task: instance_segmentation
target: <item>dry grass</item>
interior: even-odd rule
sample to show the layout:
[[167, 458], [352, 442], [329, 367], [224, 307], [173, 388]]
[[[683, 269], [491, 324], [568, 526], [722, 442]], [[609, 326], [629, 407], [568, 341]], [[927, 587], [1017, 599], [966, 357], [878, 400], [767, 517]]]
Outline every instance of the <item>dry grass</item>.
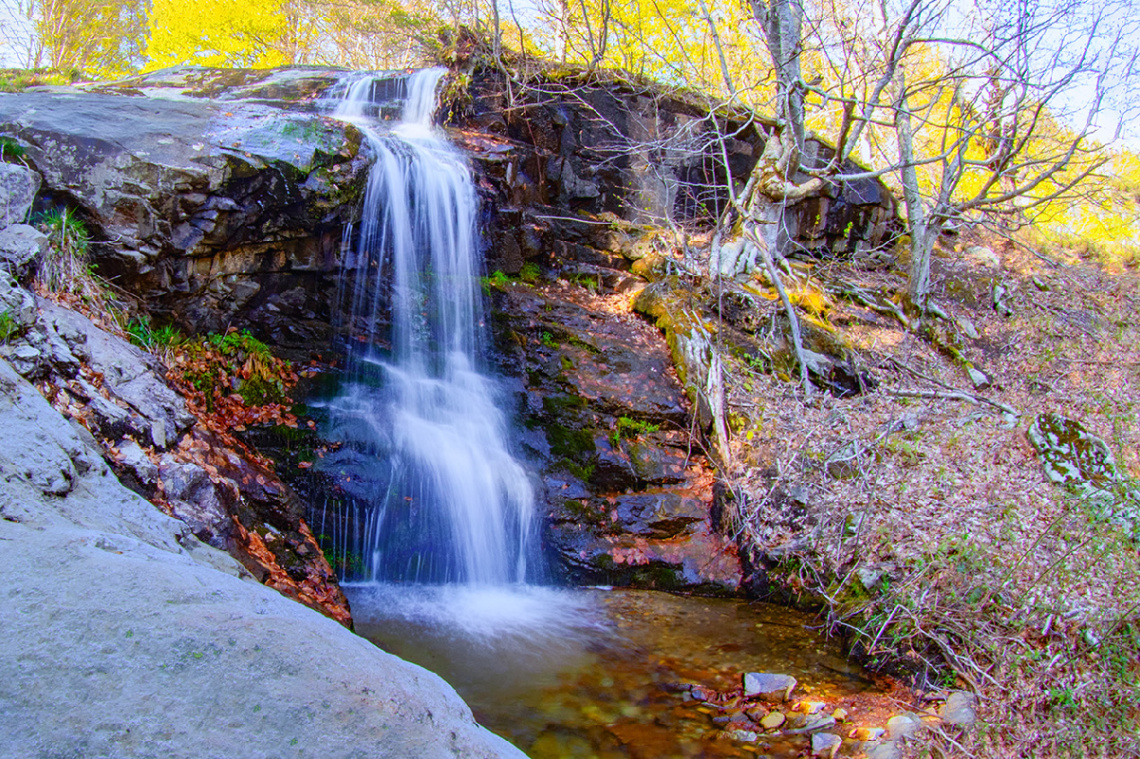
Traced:
[[[1140, 476], [1140, 298], [1134, 273], [1111, 273], [1076, 259], [1057, 264], [1024, 250], [995, 248], [1002, 255], [1000, 270], [958, 256], [945, 258], [936, 269], [937, 302], [953, 317], [970, 319], [981, 338], [961, 342], [964, 357], [991, 376], [993, 387], [975, 392], [960, 363], [897, 321], [845, 300], [827, 314], [881, 385], [868, 395], [845, 399], [823, 396], [809, 405], [786, 383], [738, 365], [728, 376], [730, 406], [737, 431], [734, 443], [740, 531], [744, 541], [777, 562], [771, 575], [785, 591], [822, 604], [829, 621], [871, 665], [912, 673], [922, 691], [964, 686], [981, 697], [981, 725], [958, 741], [925, 749], [974, 757], [1140, 757], [1140, 563], [1136, 541], [1097, 511], [1047, 482], [1025, 432], [1037, 414], [1051, 411], [1076, 419], [1109, 443], [1125, 473]], [[881, 291], [898, 291], [904, 282], [897, 272], [834, 266], [814, 273], [822, 282], [839, 278]], [[935, 397], [907, 397], [899, 393], [943, 394], [960, 389], [1017, 410], [1015, 417], [990, 404]], [[1012, 314], [1004, 318], [991, 307], [992, 282], [1004, 284]]]

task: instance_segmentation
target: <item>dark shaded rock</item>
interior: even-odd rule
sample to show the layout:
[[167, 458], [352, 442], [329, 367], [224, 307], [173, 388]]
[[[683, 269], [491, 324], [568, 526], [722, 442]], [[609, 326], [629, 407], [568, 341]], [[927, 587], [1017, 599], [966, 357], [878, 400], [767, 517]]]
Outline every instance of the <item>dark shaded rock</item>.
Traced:
[[[644, 81], [585, 71], [537, 82], [533, 89], [512, 89], [510, 96], [498, 70], [477, 68], [471, 89], [472, 105], [464, 126], [495, 125], [495, 140], [466, 139], [466, 147], [475, 151], [479, 172], [489, 178], [495, 208], [512, 213], [521, 211], [547, 238], [544, 248], [558, 261], [568, 254], [553, 247], [557, 241], [586, 245], [597, 251], [618, 251], [612, 242], [602, 242], [607, 216], [635, 224], [656, 224], [667, 218], [683, 223], [713, 223], [728, 203], [728, 178], [748, 177], [764, 147], [764, 133], [773, 124], [757, 123], [753, 114], [735, 110], [692, 93], [681, 93]], [[763, 231], [780, 250], [792, 239], [797, 249], [820, 255], [851, 254], [885, 241], [895, 221], [895, 201], [881, 181], [872, 178], [826, 186], [819, 195], [790, 204], [784, 225], [772, 224]], [[489, 227], [493, 251], [517, 249], [519, 225], [512, 218], [492, 214]], [[806, 167], [821, 167], [833, 159], [833, 149], [810, 138], [803, 155]], [[579, 214], [583, 222], [596, 228], [586, 235], [567, 234], [567, 218]], [[723, 141], [713, 138], [713, 111], [727, 136]], [[580, 251], [569, 256], [584, 261]], [[551, 206], [549, 213], [534, 207]], [[851, 174], [860, 169], [850, 163]]]
[[697, 499], [687, 498], [673, 491], [626, 494], [614, 497], [614, 523], [623, 533], [655, 538], [671, 538], [692, 531], [695, 527], [708, 521], [708, 504]]
[[119, 454], [113, 468], [125, 486], [145, 497], [152, 497], [157, 489], [159, 478], [159, 468], [147, 455], [141, 446], [133, 440], [124, 439], [116, 447]]
[[740, 583], [740, 566], [732, 543], [715, 532], [711, 515], [712, 479], [703, 458], [692, 453], [688, 433], [688, 404], [671, 364], [667, 345], [656, 330], [631, 314], [612, 313], [585, 288], [568, 285], [529, 286], [519, 283], [497, 287], [493, 295], [503, 374], [518, 376], [520, 415], [530, 432], [521, 439], [546, 476], [547, 538], [562, 572], [574, 581], [710, 593], [733, 593]]
[[140, 423], [139, 419], [131, 414], [129, 410], [119, 405], [97, 393], [92, 393], [86, 401], [94, 426], [93, 430], [105, 438], [111, 440], [120, 440], [129, 434], [137, 436], [147, 440], [149, 428]]
[[740, 566], [735, 547], [730, 540], [704, 529], [679, 538], [658, 540], [623, 534], [600, 534], [588, 524], [567, 523], [551, 530], [551, 541], [561, 563], [572, 579], [583, 584], [600, 584], [714, 595], [734, 594], [740, 583]]
[[[168, 453], [157, 466], [165, 501], [171, 510], [171, 514], [187, 524], [197, 538], [216, 548], [226, 549], [232, 528], [232, 522], [229, 515], [236, 501], [236, 494], [227, 488], [216, 487], [208, 472], [200, 465], [179, 461]], [[259, 580], [263, 579], [265, 572], [257, 574]]]

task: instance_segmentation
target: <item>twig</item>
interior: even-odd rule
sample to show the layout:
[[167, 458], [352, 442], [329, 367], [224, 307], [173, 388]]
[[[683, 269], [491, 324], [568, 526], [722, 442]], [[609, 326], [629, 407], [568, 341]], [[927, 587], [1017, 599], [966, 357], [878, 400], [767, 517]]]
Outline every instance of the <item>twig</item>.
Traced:
[[953, 400], [959, 400], [971, 403], [976, 405], [987, 404], [1015, 417], [1021, 416], [1021, 412], [1001, 402], [970, 394], [964, 391], [958, 390], [950, 392], [886, 389], [885, 392], [889, 395], [901, 397], [912, 397]]

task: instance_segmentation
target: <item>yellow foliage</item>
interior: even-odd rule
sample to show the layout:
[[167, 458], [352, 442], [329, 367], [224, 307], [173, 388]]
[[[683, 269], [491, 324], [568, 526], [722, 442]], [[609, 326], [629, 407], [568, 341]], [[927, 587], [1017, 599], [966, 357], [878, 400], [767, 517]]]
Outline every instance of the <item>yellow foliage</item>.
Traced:
[[279, 0], [153, 0], [149, 22], [149, 32], [146, 53], [148, 70], [183, 64], [263, 68], [283, 65], [291, 62], [290, 49], [291, 18], [287, 4]]
[[789, 301], [814, 316], [823, 318], [830, 309], [832, 304], [826, 293], [809, 284], [800, 289], [788, 289]]

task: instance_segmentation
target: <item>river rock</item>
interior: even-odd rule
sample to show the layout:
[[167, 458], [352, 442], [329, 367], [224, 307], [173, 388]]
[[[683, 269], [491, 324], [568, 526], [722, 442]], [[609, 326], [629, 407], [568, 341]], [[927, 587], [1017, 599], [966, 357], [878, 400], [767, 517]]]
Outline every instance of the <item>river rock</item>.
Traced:
[[840, 736], [830, 733], [814, 733], [811, 738], [811, 751], [813, 756], [830, 758], [835, 756], [843, 742]]
[[906, 714], [894, 715], [888, 720], [886, 728], [888, 739], [894, 741], [904, 738], [909, 738], [914, 736], [924, 726], [919, 718]]
[[810, 733], [834, 727], [837, 723], [835, 718], [830, 715], [820, 715], [816, 716], [807, 717], [802, 726], [786, 731], [789, 734], [799, 734]]
[[886, 733], [885, 728], [873, 727], [861, 727], [853, 729], [848, 736], [854, 740], [866, 742], [872, 742], [880, 740]]
[[798, 680], [790, 675], [765, 673], [745, 673], [742, 679], [745, 696], [759, 698], [767, 701], [778, 702], [789, 700]]
[[869, 746], [864, 749], [867, 759], [902, 759], [902, 751], [897, 741], [891, 740]]
[[944, 723], [964, 727], [970, 727], [976, 720], [976, 714], [977, 698], [971, 693], [964, 691], [953, 691], [947, 697], [945, 702], [939, 711], [939, 715]]
[[785, 724], [786, 718], [784, 714], [778, 711], [773, 711], [763, 717], [758, 723], [767, 730], [774, 730]]
[[247, 579], [233, 559], [198, 542], [183, 523], [164, 515], [116, 481], [88, 436], [62, 418], [7, 362], [0, 360], [0, 535], [4, 553], [0, 574], [6, 591], [0, 597], [0, 698], [3, 705], [5, 754], [36, 757], [47, 746], [60, 755], [195, 758], [227, 755], [264, 756], [318, 755], [322, 756], [523, 757], [522, 753], [478, 726], [456, 693], [437, 676], [391, 656], [327, 618]]
[[13, 225], [21, 224], [27, 220], [36, 195], [40, 188], [41, 178], [36, 172], [24, 166], [10, 163], [0, 162], [0, 229]]

